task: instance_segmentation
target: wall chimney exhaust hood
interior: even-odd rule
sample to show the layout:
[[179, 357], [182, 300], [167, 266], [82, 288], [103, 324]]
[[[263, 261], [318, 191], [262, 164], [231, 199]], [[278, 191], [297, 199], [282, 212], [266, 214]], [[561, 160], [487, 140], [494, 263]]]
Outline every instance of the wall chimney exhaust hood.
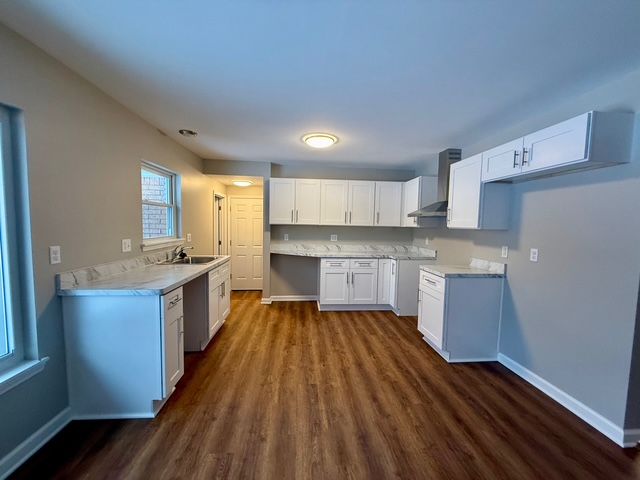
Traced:
[[448, 196], [450, 165], [461, 160], [461, 149], [449, 148], [439, 153], [438, 178], [438, 191], [437, 202], [424, 206], [418, 210], [408, 214], [409, 217], [447, 217]]

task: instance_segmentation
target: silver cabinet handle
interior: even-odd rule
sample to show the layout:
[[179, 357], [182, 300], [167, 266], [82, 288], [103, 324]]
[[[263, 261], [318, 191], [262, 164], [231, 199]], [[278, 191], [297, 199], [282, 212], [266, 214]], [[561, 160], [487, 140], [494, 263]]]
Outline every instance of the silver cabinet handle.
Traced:
[[434, 281], [427, 278], [424, 278], [424, 280], [428, 283], [432, 285], [437, 286], [437, 283]]
[[352, 222], [352, 213], [350, 210], [349, 215], [349, 224], [353, 223]]
[[353, 287], [354, 281], [354, 272], [351, 272], [351, 283]]
[[291, 223], [294, 223], [294, 211], [292, 208], [291, 213]]
[[394, 261], [391, 265], [392, 266], [392, 270], [391, 274], [394, 275], [395, 275], [395, 267], [396, 265]]
[[513, 168], [515, 168], [520, 165], [519, 164], [517, 161], [518, 158], [520, 154], [517, 150], [514, 150], [513, 161]]
[[168, 309], [171, 309], [177, 305], [182, 299], [181, 297], [177, 296], [173, 299], [173, 300], [169, 302]]
[[180, 316], [178, 319], [179, 325], [179, 332], [180, 334], [184, 334], [184, 316]]
[[344, 215], [344, 222], [345, 224], [349, 223], [347, 221], [347, 213], [345, 210]]
[[347, 272], [346, 281], [347, 285], [349, 285], [349, 272]]
[[527, 159], [527, 154], [530, 152], [525, 148], [523, 148], [522, 155], [522, 162], [521, 160], [522, 166], [528, 165], [529, 161]]
[[298, 223], [299, 213], [299, 212], [296, 208], [295, 219], [295, 223]]
[[380, 213], [378, 210], [377, 214], [376, 223], [379, 224], [380, 222]]

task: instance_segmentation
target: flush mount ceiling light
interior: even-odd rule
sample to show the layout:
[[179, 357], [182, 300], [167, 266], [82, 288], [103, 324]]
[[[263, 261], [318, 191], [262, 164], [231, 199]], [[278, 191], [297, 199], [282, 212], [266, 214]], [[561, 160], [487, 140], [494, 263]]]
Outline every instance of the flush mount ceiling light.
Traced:
[[338, 137], [331, 134], [325, 133], [308, 133], [303, 136], [302, 139], [303, 142], [310, 147], [317, 149], [324, 149], [330, 147], [338, 142]]
[[197, 136], [198, 134], [198, 132], [193, 130], [187, 129], [181, 129], [177, 131], [180, 132], [178, 133], [188, 138], [192, 138]]
[[247, 180], [235, 180], [231, 183], [233, 183], [233, 185], [240, 187], [248, 187], [254, 184], [252, 183], [254, 182]]

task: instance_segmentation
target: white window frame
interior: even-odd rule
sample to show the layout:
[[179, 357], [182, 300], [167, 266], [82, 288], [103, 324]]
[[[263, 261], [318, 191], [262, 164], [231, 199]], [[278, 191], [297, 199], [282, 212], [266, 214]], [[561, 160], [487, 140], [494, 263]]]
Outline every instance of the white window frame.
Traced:
[[0, 268], [2, 272], [2, 302], [8, 329], [9, 353], [0, 358], [0, 395], [23, 382], [43, 369], [49, 357], [39, 359], [36, 334], [36, 310], [29, 206], [28, 177], [23, 115], [21, 111], [0, 104]]
[[[142, 216], [142, 211], [144, 205], [159, 206], [171, 209], [172, 215], [172, 226], [173, 234], [169, 236], [149, 238], [144, 238], [144, 228], [141, 229], [143, 238], [142, 243], [142, 250], [146, 251], [160, 249], [184, 243], [184, 238], [181, 237], [182, 230], [181, 213], [181, 192], [180, 177], [177, 173], [151, 162], [142, 159], [140, 167], [140, 173], [144, 170], [160, 175], [169, 179], [170, 187], [170, 202], [168, 203], [151, 201], [142, 199], [142, 186], [140, 193], [141, 204], [140, 211]], [[141, 218], [141, 228], [142, 226], [142, 217]]]

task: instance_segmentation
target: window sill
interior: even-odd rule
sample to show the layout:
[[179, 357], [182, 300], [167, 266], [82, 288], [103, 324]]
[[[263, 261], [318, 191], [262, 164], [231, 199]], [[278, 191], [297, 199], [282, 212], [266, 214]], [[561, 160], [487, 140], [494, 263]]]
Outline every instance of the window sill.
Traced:
[[45, 357], [40, 360], [30, 360], [22, 362], [14, 367], [1, 373], [0, 374], [0, 396], [43, 370], [50, 357]]
[[174, 247], [179, 245], [185, 243], [185, 238], [172, 238], [170, 239], [164, 238], [157, 240], [148, 240], [144, 241], [141, 245], [142, 251], [148, 251], [157, 250], [170, 247]]

